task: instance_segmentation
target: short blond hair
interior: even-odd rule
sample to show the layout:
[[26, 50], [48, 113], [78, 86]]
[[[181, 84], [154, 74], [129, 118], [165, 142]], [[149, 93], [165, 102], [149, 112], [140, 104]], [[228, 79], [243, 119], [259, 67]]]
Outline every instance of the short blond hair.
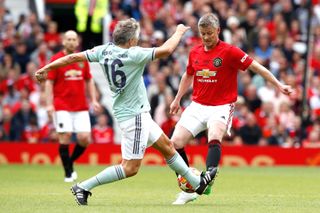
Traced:
[[130, 39], [135, 38], [139, 39], [140, 30], [140, 26], [138, 22], [135, 19], [131, 18], [126, 20], [120, 21], [118, 22], [112, 35], [113, 35], [113, 42], [117, 45], [123, 45], [127, 43]]
[[198, 27], [204, 27], [204, 28], [208, 27], [219, 28], [220, 26], [219, 20], [217, 16], [215, 14], [211, 13], [206, 13], [208, 14], [203, 15], [200, 19], [198, 23]]

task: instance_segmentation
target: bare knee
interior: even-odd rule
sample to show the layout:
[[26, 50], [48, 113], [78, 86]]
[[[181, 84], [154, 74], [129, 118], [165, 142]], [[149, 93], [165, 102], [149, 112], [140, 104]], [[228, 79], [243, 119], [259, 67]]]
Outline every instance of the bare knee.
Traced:
[[77, 135], [78, 143], [83, 146], [85, 147], [88, 146], [91, 140], [90, 133], [78, 133]]
[[215, 121], [216, 122], [212, 122], [209, 128], [208, 133], [208, 137], [209, 141], [212, 140], [219, 140], [221, 142], [224, 135], [226, 131], [227, 126], [221, 122]]
[[171, 138], [171, 140], [173, 144], [175, 149], [180, 149], [184, 147], [193, 137], [193, 136], [190, 131], [189, 131], [185, 128], [179, 125], [177, 125]]
[[153, 147], [154, 148], [161, 152], [161, 153], [166, 159], [170, 158], [175, 154], [175, 150], [173, 144], [166, 135], [162, 134], [158, 140], [152, 145]]
[[180, 149], [184, 147], [185, 146], [185, 142], [183, 138], [183, 137], [176, 135], [178, 136], [173, 136], [171, 139], [172, 142], [175, 149]]
[[59, 143], [62, 144], [68, 144], [70, 143], [71, 133], [58, 133]]

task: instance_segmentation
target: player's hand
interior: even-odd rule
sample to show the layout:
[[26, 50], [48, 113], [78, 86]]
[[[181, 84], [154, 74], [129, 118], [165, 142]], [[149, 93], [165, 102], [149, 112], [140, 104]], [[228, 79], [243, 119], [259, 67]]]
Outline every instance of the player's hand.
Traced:
[[35, 72], [35, 76], [38, 82], [40, 83], [44, 81], [45, 79], [46, 81], [47, 73], [44, 69], [40, 69]]
[[280, 85], [279, 88], [282, 93], [286, 95], [290, 95], [294, 90], [293, 89], [290, 85]]
[[174, 114], [173, 115], [177, 114], [180, 108], [180, 100], [178, 100], [174, 99], [170, 106], [170, 114]]
[[101, 107], [100, 103], [96, 101], [92, 101], [92, 106], [95, 113], [97, 113], [101, 111]]
[[182, 24], [179, 24], [177, 27], [176, 31], [179, 32], [181, 32], [183, 34], [191, 28]]

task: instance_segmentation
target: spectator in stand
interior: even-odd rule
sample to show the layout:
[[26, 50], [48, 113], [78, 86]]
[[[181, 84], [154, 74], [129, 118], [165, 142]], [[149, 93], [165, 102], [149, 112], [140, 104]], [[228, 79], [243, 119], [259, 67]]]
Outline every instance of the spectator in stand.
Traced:
[[54, 52], [56, 52], [59, 47], [60, 43], [61, 43], [60, 34], [58, 32], [58, 26], [56, 22], [52, 21], [48, 24], [48, 29], [44, 36], [44, 40], [48, 45], [49, 49], [53, 51]]
[[246, 121], [245, 125], [241, 127], [239, 131], [241, 139], [242, 139], [243, 143], [243, 144], [250, 145], [259, 145], [259, 143], [262, 138], [262, 133], [261, 128], [257, 125], [255, 116], [251, 113], [249, 113], [246, 117]]
[[3, 59], [0, 64], [0, 83], [5, 80], [7, 79], [9, 70], [15, 70], [16, 74], [19, 75], [20, 73], [20, 68], [19, 64], [15, 62], [11, 54], [7, 53], [5, 53], [3, 57]]
[[156, 15], [159, 10], [163, 7], [163, 0], [141, 0], [140, 5], [140, 10], [142, 14], [142, 16], [149, 19], [153, 21], [156, 19]]
[[26, 129], [27, 125], [29, 125], [31, 120], [37, 120], [37, 117], [35, 111], [33, 110], [29, 101], [24, 99], [24, 100], [21, 101], [21, 109], [18, 110], [14, 115], [12, 119], [12, 122], [10, 127], [11, 131], [14, 131], [14, 135], [11, 136], [10, 140], [15, 141], [19, 141], [25, 139], [24, 137], [23, 139], [23, 134]]
[[37, 123], [37, 119], [34, 117], [32, 117], [29, 121], [29, 122], [24, 129], [23, 133], [22, 134], [22, 140], [27, 142], [28, 143], [32, 144], [39, 143], [41, 138], [41, 132], [39, 128]]
[[18, 78], [16, 85], [17, 83], [17, 88], [20, 92], [23, 88], [25, 88], [30, 92], [35, 91], [38, 86], [37, 82], [36, 84], [36, 80], [34, 76], [34, 75], [37, 69], [37, 67], [35, 63], [31, 61], [31, 62], [28, 63], [26, 67], [26, 73], [23, 74], [19, 76], [19, 80]]
[[27, 47], [25, 42], [23, 41], [22, 41], [18, 43], [16, 47], [16, 50], [13, 56], [15, 61], [19, 64], [21, 69], [21, 73], [25, 73], [26, 71], [26, 66], [30, 60], [30, 56], [27, 51]]
[[256, 57], [260, 59], [262, 64], [266, 65], [269, 63], [267, 63], [270, 59], [272, 54], [273, 48], [270, 44], [270, 36], [268, 31], [266, 28], [262, 28], [258, 35], [258, 44], [255, 48], [254, 50]]
[[314, 130], [310, 132], [308, 138], [306, 139], [302, 142], [302, 146], [306, 148], [320, 148], [320, 131], [318, 130]]
[[11, 128], [12, 118], [12, 114], [10, 108], [6, 107], [3, 107], [2, 110], [2, 116], [0, 120], [0, 125], [2, 133], [1, 139], [7, 141], [8, 141], [15, 137], [16, 132]]
[[165, 98], [163, 98], [167, 95], [172, 95], [172, 93], [171, 89], [166, 83], [166, 77], [165, 73], [161, 72], [157, 72], [156, 76], [156, 80], [155, 84], [149, 86], [148, 89], [148, 94], [150, 102], [151, 108], [150, 114], [154, 119], [155, 110], [157, 106], [165, 101]]
[[294, 126], [295, 114], [291, 108], [290, 109], [290, 104], [286, 102], [282, 102], [280, 105], [279, 117], [279, 121], [280, 125], [284, 126], [286, 130], [290, 132], [290, 131], [294, 129]]
[[178, 116], [173, 116], [170, 112], [170, 106], [167, 106], [165, 109], [165, 114], [166, 112], [165, 119], [161, 124], [161, 128], [165, 134], [169, 137], [171, 137], [173, 133], [175, 126], [178, 120]]
[[31, 60], [36, 64], [38, 69], [39, 69], [48, 63], [49, 63], [50, 60], [52, 56], [52, 52], [48, 47], [47, 43], [43, 42], [41, 42], [36, 50], [32, 52], [31, 56]]
[[309, 130], [307, 138], [304, 141], [303, 139], [302, 145], [303, 147], [312, 148], [320, 148], [320, 117], [318, 117], [315, 121], [313, 125], [309, 127]]
[[44, 128], [48, 128], [44, 126], [46, 126], [50, 123], [49, 118], [47, 111], [46, 100], [47, 99], [46, 95], [44, 91], [40, 92], [39, 103], [35, 103], [37, 104], [36, 106], [37, 122], [38, 125], [40, 129]]
[[[312, 56], [311, 61], [311, 66], [313, 70], [314, 73], [318, 76], [320, 76], [320, 41], [319, 39], [319, 44], [318, 44], [314, 47]], [[320, 27], [319, 28], [320, 30]]]
[[266, 124], [269, 117], [273, 117], [276, 118], [276, 114], [274, 108], [273, 102], [272, 101], [268, 101], [263, 103], [262, 103], [261, 107], [256, 110], [255, 110], [254, 114], [256, 118], [258, 126], [263, 129]]
[[103, 144], [113, 144], [114, 142], [114, 132], [112, 126], [109, 126], [108, 123], [108, 117], [106, 116], [107, 115], [101, 114], [97, 116], [97, 123], [92, 129], [92, 135], [93, 141], [94, 143]]
[[[11, 79], [7, 79], [9, 80], [4, 83], [7, 83], [3, 85], [7, 86], [6, 89], [6, 90], [4, 93], [4, 97], [3, 104], [6, 106], [13, 107], [16, 103], [20, 101], [20, 93], [18, 90], [17, 92], [15, 80]], [[13, 78], [17, 78], [14, 75], [15, 75], [15, 71], [9, 71], [9, 76], [14, 76]]]
[[252, 84], [249, 84], [245, 90], [245, 99], [248, 106], [251, 112], [253, 112], [261, 106], [261, 101], [257, 95], [257, 91], [255, 86]]

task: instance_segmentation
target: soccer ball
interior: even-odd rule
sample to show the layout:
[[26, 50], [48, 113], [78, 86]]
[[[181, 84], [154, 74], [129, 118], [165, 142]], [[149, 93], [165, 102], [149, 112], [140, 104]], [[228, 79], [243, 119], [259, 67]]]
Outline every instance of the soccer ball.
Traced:
[[[179, 174], [177, 179], [179, 188], [183, 191], [188, 193], [192, 193], [195, 192], [195, 191], [189, 182], [183, 177]], [[201, 174], [201, 172], [195, 168], [191, 167], [190, 166], [191, 172], [193, 172], [195, 175], [200, 176]]]

